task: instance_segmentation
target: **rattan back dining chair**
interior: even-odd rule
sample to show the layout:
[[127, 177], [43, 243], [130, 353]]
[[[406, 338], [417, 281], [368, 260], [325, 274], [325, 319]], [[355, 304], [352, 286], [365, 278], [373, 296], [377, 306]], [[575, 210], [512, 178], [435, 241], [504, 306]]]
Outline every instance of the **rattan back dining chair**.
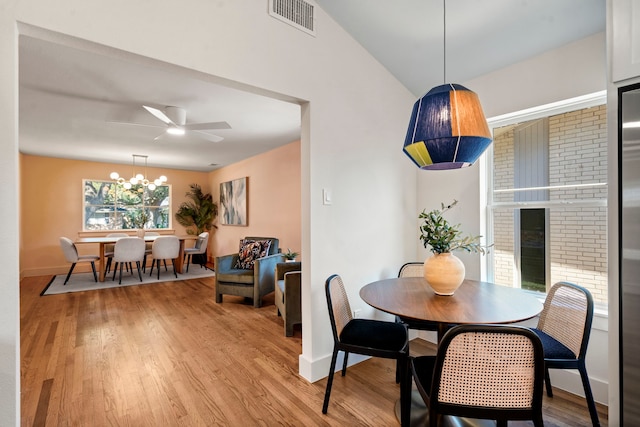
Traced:
[[509, 420], [532, 420], [536, 427], [543, 426], [542, 405], [544, 362], [542, 343], [536, 334], [528, 328], [517, 326], [467, 324], [452, 327], [443, 337], [439, 345], [436, 356], [422, 356], [411, 359], [411, 372], [417, 388], [428, 408], [429, 426], [434, 427], [439, 425], [443, 416], [456, 416], [468, 418], [496, 420], [498, 426], [506, 426]]
[[593, 319], [594, 305], [591, 293], [586, 289], [576, 284], [568, 282], [558, 282], [552, 286], [546, 297], [537, 327], [532, 330], [540, 337], [544, 348], [545, 362], [545, 378], [547, 395], [552, 398], [553, 394], [549, 373], [549, 369], [575, 369], [579, 371], [585, 395], [593, 426], [600, 426], [599, 419], [590, 384], [585, 362], [588, 343]]
[[401, 412], [401, 423], [404, 427], [409, 424], [411, 383], [408, 367], [409, 347], [408, 332], [405, 324], [371, 319], [353, 318], [351, 308], [342, 278], [335, 273], [327, 279], [325, 285], [326, 297], [334, 344], [322, 412], [327, 413], [338, 354], [341, 350], [344, 354], [342, 370], [342, 376], [346, 376], [348, 357], [349, 353], [399, 360], [401, 372], [400, 388]]
[[[408, 262], [402, 265], [398, 273], [398, 278], [409, 277], [424, 277], [424, 262]], [[428, 331], [438, 331], [438, 324], [434, 322], [406, 319], [402, 319], [398, 316], [395, 317], [396, 322], [402, 322], [407, 325], [408, 329]], [[400, 371], [398, 367], [396, 370], [396, 382], [399, 382], [400, 378]]]
[[[399, 269], [398, 277], [424, 277], [424, 262], [407, 262]], [[434, 322], [404, 319], [404, 321], [407, 325], [409, 329], [432, 331], [438, 331], [438, 324]], [[396, 321], [401, 321], [400, 317], [396, 317]]]

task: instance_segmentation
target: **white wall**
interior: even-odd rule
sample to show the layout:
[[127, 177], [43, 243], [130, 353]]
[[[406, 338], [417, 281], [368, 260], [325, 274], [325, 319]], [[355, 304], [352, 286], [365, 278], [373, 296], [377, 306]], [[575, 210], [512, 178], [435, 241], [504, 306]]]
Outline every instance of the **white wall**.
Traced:
[[[303, 240], [304, 268], [303, 287], [303, 353], [300, 358], [300, 373], [311, 381], [326, 376], [332, 344], [323, 289], [325, 279], [334, 272], [343, 275], [354, 308], [361, 308], [365, 316], [374, 314], [357, 296], [360, 287], [371, 280], [394, 276], [401, 264], [422, 252], [417, 236], [417, 212], [454, 197], [473, 207], [481, 204], [476, 184], [480, 178], [477, 165], [463, 172], [421, 172], [416, 192], [416, 171], [401, 150], [414, 97], [321, 11], [317, 9], [317, 37], [312, 37], [267, 16], [267, 1], [243, 0], [226, 1], [184, 0], [176, 10], [176, 3], [166, 0], [152, 2], [63, 0], [48, 2], [33, 0], [0, 0], [0, 140], [2, 216], [0, 223], [0, 253], [2, 257], [4, 278], [0, 293], [0, 425], [19, 425], [18, 390], [18, 248], [17, 109], [17, 22], [24, 23], [20, 31], [33, 31], [37, 27], [129, 51], [298, 99], [302, 102]], [[553, 56], [543, 61], [542, 68], [517, 68], [462, 84], [478, 93], [488, 116], [503, 113], [604, 88], [604, 78], [599, 74], [604, 65], [592, 56], [601, 57], [601, 39], [571, 48], [576, 57]], [[460, 219], [471, 232], [481, 224], [473, 209], [464, 209]], [[334, 203], [328, 207], [321, 204], [322, 188], [332, 189]], [[480, 274], [479, 262], [468, 264], [470, 278]], [[578, 69], [584, 81], [575, 78]]]
[[[515, 112], [605, 90], [607, 86], [606, 69], [605, 34], [600, 33], [557, 49], [462, 84], [478, 94], [487, 118]], [[480, 183], [484, 173], [479, 162], [461, 173], [457, 171], [428, 171], [418, 173], [418, 209], [432, 209], [457, 198], [460, 203], [449, 215], [453, 223], [461, 223], [463, 232], [471, 234], [481, 234], [482, 195]], [[595, 399], [603, 403], [608, 403], [608, 327], [606, 315], [599, 314], [594, 321], [587, 358], [587, 364]], [[551, 372], [553, 384], [577, 394], [584, 395], [577, 371], [556, 371]], [[480, 280], [483, 260], [480, 255], [460, 253], [460, 257], [466, 265], [467, 277]], [[418, 256], [425, 259], [428, 253], [418, 241]]]
[[[0, 292], [0, 371], [1, 377], [0, 425], [18, 425], [18, 271], [17, 152], [17, 37], [20, 31], [49, 38], [52, 31], [186, 67], [243, 84], [265, 89], [299, 100], [303, 105], [302, 129], [303, 219], [304, 289], [303, 353], [300, 358], [300, 372], [311, 381], [327, 375], [332, 343], [324, 294], [324, 281], [332, 272], [343, 275], [355, 308], [367, 309], [357, 296], [359, 288], [371, 280], [394, 275], [405, 260], [414, 258], [415, 171], [401, 150], [414, 97], [320, 10], [316, 9], [317, 37], [312, 37], [268, 16], [267, 1], [243, 0], [225, 1], [185, 0], [176, 8], [176, 2], [164, 0], [153, 2], [63, 0], [56, 2], [0, 0], [0, 147], [3, 220], [0, 227], [4, 279]], [[333, 205], [323, 207], [321, 197], [323, 187], [333, 190]], [[47, 29], [42, 35], [38, 28]]]

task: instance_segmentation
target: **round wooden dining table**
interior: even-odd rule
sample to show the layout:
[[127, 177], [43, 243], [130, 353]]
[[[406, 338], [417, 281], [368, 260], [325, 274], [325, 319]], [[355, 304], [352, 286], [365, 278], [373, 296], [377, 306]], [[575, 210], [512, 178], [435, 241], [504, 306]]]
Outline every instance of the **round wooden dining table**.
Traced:
[[[368, 304], [382, 311], [396, 315], [410, 324], [416, 322], [432, 322], [438, 325], [438, 343], [451, 325], [462, 324], [505, 324], [523, 321], [534, 317], [542, 311], [543, 305], [538, 298], [520, 289], [507, 287], [490, 283], [466, 279], [452, 296], [436, 295], [423, 277], [406, 277], [381, 280], [367, 284], [360, 291], [360, 297]], [[415, 389], [411, 395], [411, 426], [427, 425], [428, 413], [426, 406], [419, 393]], [[450, 426], [473, 426], [496, 425], [486, 420], [473, 420], [456, 417], [444, 417], [443, 424]], [[399, 419], [399, 401], [396, 405], [396, 415]]]
[[360, 291], [360, 297], [368, 304], [382, 311], [396, 315], [405, 320], [417, 322], [424, 321], [438, 323], [438, 339], [453, 324], [507, 324], [530, 319], [541, 312], [543, 305], [539, 299], [523, 290], [474, 280], [466, 279], [452, 296], [436, 295], [423, 277], [406, 277], [381, 280], [367, 284]]

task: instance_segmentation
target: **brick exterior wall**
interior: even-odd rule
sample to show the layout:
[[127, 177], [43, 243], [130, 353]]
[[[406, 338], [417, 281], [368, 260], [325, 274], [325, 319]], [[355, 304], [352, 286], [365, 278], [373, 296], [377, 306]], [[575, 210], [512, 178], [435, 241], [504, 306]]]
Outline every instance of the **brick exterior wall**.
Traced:
[[[569, 207], [553, 208], [549, 210], [550, 272], [550, 285], [558, 281], [570, 281], [588, 288], [596, 301], [607, 302], [607, 207], [591, 207]], [[588, 183], [607, 183], [607, 140], [606, 107], [604, 105], [549, 117], [549, 186]], [[494, 214], [494, 282], [512, 286], [514, 274], [514, 217], [512, 209], [495, 209]], [[513, 131], [509, 129], [494, 139], [494, 189], [513, 188], [513, 166], [514, 162]], [[606, 186], [550, 190], [550, 200], [606, 200], [607, 190]], [[499, 193], [493, 197], [496, 202], [508, 202], [513, 200], [513, 193]]]

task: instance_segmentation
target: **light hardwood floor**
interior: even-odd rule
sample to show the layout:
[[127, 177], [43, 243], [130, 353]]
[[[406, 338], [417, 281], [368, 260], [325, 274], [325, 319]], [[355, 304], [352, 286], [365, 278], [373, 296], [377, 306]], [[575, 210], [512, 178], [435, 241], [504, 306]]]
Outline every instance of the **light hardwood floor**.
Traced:
[[[260, 310], [243, 303], [243, 298], [226, 296], [222, 304], [214, 303], [214, 278], [181, 282], [170, 282], [62, 295], [38, 296], [51, 277], [24, 278], [21, 285], [21, 426], [381, 426], [398, 426], [393, 409], [399, 393], [393, 360], [372, 359], [348, 369], [346, 378], [336, 375], [327, 416], [321, 413], [326, 378], [312, 384], [298, 376], [298, 356], [301, 352], [301, 331], [296, 328], [294, 337], [286, 338], [271, 295]], [[589, 418], [584, 399], [559, 391], [552, 399], [544, 398], [544, 420], [546, 426], [589, 426]], [[414, 339], [411, 353], [432, 353], [433, 345]], [[599, 406], [602, 426], [607, 426], [606, 407]], [[532, 425], [527, 422], [509, 425]]]

